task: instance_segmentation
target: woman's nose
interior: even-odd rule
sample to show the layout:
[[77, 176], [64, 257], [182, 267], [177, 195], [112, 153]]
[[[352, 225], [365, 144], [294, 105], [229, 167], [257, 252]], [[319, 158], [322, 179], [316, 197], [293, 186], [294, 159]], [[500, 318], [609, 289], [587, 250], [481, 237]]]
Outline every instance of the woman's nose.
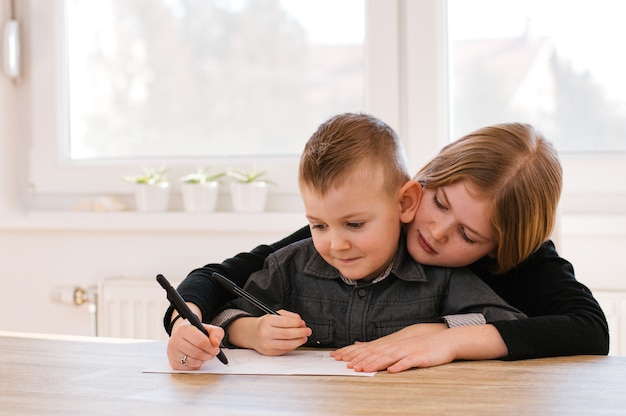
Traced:
[[449, 233], [450, 225], [448, 222], [442, 221], [432, 222], [430, 228], [431, 232], [431, 236], [436, 240], [440, 242], [445, 242]]

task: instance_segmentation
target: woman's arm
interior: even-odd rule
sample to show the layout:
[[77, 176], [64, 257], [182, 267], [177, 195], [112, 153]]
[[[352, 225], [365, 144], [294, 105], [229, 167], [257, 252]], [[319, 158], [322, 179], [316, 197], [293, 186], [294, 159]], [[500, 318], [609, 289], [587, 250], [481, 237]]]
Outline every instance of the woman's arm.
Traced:
[[474, 265], [473, 270], [478, 274], [503, 298], [513, 306], [525, 312], [529, 317], [516, 320], [496, 321], [489, 325], [481, 325], [420, 332], [420, 324], [405, 329], [402, 337], [387, 337], [367, 343], [360, 343], [337, 350], [334, 354], [335, 358], [348, 362], [351, 367], [361, 371], [373, 371], [386, 369], [391, 372], [401, 371], [413, 367], [425, 367], [447, 363], [459, 359], [502, 359], [513, 360], [557, 356], [588, 354], [607, 355], [609, 348], [608, 326], [604, 313], [588, 288], [576, 280], [572, 265], [558, 255], [552, 242], [545, 242], [540, 249], [519, 266], [504, 275], [489, 276]]
[[358, 343], [334, 351], [331, 355], [338, 360], [346, 361], [348, 366], [356, 371], [377, 371], [386, 370], [393, 373], [413, 368], [429, 367], [448, 363], [458, 359], [475, 360], [500, 358], [507, 355], [507, 348], [495, 327], [491, 324], [448, 328], [443, 324], [416, 324], [390, 335], [371, 342]]
[[[260, 245], [248, 253], [240, 253], [232, 258], [226, 260], [220, 264], [208, 264], [201, 268], [193, 270], [181, 283], [177, 289], [185, 301], [197, 305], [201, 313], [201, 318], [204, 323], [210, 322], [216, 313], [228, 300], [234, 296], [211, 278], [213, 272], [218, 272], [227, 277], [242, 287], [253, 272], [261, 269], [267, 256], [275, 251], [292, 243], [310, 237], [310, 228], [306, 226], [287, 237], [270, 245]], [[164, 326], [167, 330], [171, 321], [173, 309], [169, 307], [164, 316]]]
[[515, 321], [500, 321], [492, 323], [500, 334], [508, 349], [508, 355], [503, 358], [511, 360], [567, 355], [590, 354], [607, 355], [609, 348], [609, 339], [608, 326], [604, 313], [588, 288], [576, 280], [572, 265], [558, 255], [552, 242], [548, 241], [522, 264], [504, 275], [484, 277], [484, 280], [505, 300], [527, 314], [528, 318]]

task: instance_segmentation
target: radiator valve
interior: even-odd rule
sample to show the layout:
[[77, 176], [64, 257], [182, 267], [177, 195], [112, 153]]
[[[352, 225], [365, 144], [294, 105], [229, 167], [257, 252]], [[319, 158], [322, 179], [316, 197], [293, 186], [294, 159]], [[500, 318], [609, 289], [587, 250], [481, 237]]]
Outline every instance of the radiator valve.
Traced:
[[90, 300], [89, 296], [90, 296], [89, 292], [85, 289], [79, 286], [74, 287], [61, 287], [53, 289], [51, 296], [51, 300], [56, 303], [59, 303], [79, 306], [89, 302]]

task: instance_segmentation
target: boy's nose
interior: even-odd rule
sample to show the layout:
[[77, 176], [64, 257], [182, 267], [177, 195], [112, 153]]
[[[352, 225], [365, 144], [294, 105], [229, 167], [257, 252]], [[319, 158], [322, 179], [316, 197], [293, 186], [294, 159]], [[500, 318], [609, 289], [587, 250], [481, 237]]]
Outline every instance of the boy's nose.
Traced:
[[330, 238], [330, 248], [335, 251], [344, 250], [348, 248], [349, 248], [349, 242], [341, 232], [333, 232]]

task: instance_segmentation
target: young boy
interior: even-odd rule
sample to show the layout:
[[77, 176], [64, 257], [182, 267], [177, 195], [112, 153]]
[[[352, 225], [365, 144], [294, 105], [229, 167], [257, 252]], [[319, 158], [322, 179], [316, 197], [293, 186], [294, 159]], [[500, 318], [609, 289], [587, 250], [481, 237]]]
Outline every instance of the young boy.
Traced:
[[244, 288], [275, 309], [281, 309], [280, 315], [258, 315], [259, 311], [244, 299], [235, 299], [212, 322], [225, 328], [224, 345], [250, 348], [267, 355], [281, 355], [302, 346], [335, 348], [379, 338], [416, 323], [445, 321], [452, 326], [516, 319], [524, 315], [504, 302], [468, 269], [422, 266], [411, 259], [406, 250], [403, 225], [412, 221], [421, 198], [421, 184], [411, 180], [401, 143], [393, 130], [380, 120], [366, 114], [342, 114], [332, 118], [320, 126], [306, 144], [299, 166], [299, 186], [313, 238], [290, 245], [269, 256], [262, 270], [252, 275]]

